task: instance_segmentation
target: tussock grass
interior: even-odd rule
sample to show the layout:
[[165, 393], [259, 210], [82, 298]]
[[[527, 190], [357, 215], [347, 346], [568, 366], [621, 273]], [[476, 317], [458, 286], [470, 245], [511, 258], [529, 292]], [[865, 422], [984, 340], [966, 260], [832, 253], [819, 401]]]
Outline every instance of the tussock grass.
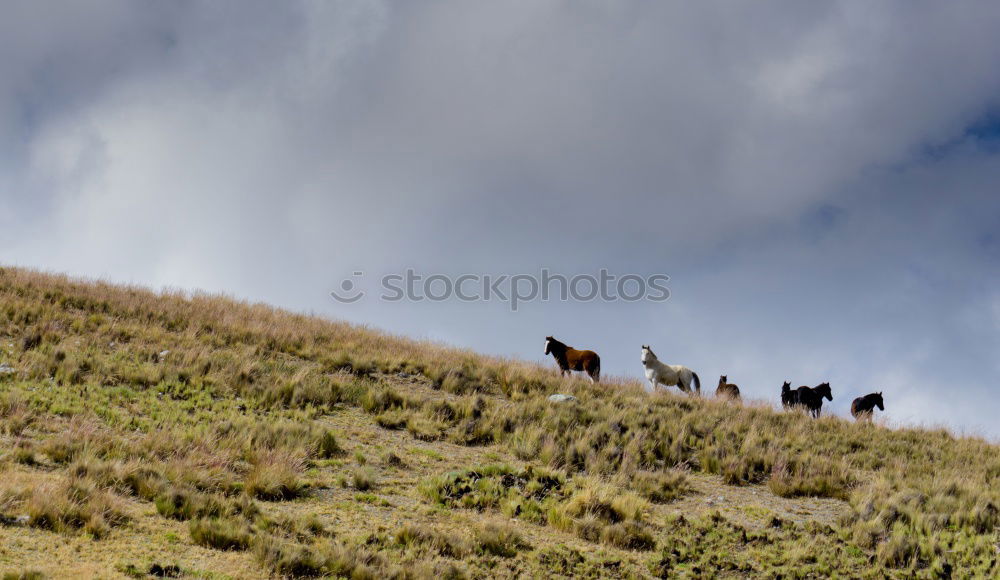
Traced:
[[[856, 575], [861, 570], [880, 576], [995, 576], [1000, 469], [998, 448], [978, 438], [956, 437], [942, 430], [892, 429], [827, 417], [817, 420], [764, 407], [666, 395], [646, 396], [636, 381], [608, 381], [596, 387], [559, 377], [549, 368], [396, 337], [361, 328], [216, 296], [162, 293], [0, 267], [0, 355], [16, 372], [0, 374], [0, 465], [54, 471], [62, 482], [50, 488], [0, 490], [3, 515], [19, 515], [30, 505], [44, 525], [69, 534], [91, 527], [96, 538], [124, 522], [118, 496], [153, 502], [164, 517], [202, 522], [239, 520], [254, 529], [253, 553], [279, 573], [319, 569], [321, 574], [384, 577], [400, 573], [379, 550], [264, 523], [253, 500], [282, 501], [307, 493], [307, 469], [345, 454], [336, 435], [320, 419], [350, 406], [364, 410], [377, 424], [407, 432], [414, 439], [474, 446], [498, 443], [532, 469], [498, 466], [465, 470], [424, 481], [420, 492], [440, 507], [497, 511], [526, 522], [561, 527], [614, 549], [650, 549], [644, 533], [656, 536], [654, 573], [729, 571], [734, 575], [760, 575], [763, 569], [749, 555], [786, 575]], [[685, 491], [676, 467], [719, 476], [730, 485], [764, 484], [777, 496], [846, 498], [851, 513], [831, 531], [779, 526], [762, 535], [710, 519], [671, 524], [623, 515], [622, 505], [672, 501]], [[535, 565], [582, 572], [595, 563], [567, 552], [545, 551], [529, 559]], [[408, 569], [450, 573], [438, 553], [430, 560], [412, 560]], [[399, 373], [439, 390], [428, 397], [392, 381]], [[558, 391], [577, 396], [573, 405], [550, 405], [545, 396]], [[795, 548], [802, 537], [818, 538], [818, 549]], [[726, 531], [694, 541], [710, 529]], [[473, 548], [466, 559], [485, 557]]]
[[189, 524], [191, 538], [197, 545], [223, 550], [244, 550], [248, 548], [253, 538], [253, 531], [247, 523], [240, 519], [215, 517], [217, 518], [201, 518], [191, 520]]
[[429, 527], [410, 524], [396, 531], [393, 537], [395, 544], [405, 547], [416, 546], [426, 548], [438, 554], [446, 557], [460, 559], [472, 552], [473, 547], [470, 541], [456, 534], [445, 532]]
[[685, 575], [694, 575], [746, 577], [790, 577], [794, 578], [837, 577], [840, 570], [854, 570], [852, 577], [906, 576], [898, 573], [875, 572], [868, 567], [868, 557], [861, 551], [842, 541], [837, 531], [826, 525], [800, 526], [776, 519], [773, 525], [763, 528], [751, 528], [729, 520], [717, 511], [703, 517], [694, 518], [674, 517], [662, 526], [665, 537], [649, 562], [649, 572], [658, 577], [677, 577]]
[[475, 529], [474, 538], [477, 550], [482, 553], [502, 557], [514, 557], [520, 551], [531, 547], [516, 529], [508, 525], [490, 523]]
[[244, 490], [248, 495], [258, 499], [274, 501], [292, 499], [305, 493], [306, 488], [299, 479], [304, 459], [296, 453], [272, 451], [252, 457], [252, 466], [246, 477]]
[[6, 572], [0, 577], [4, 580], [45, 580], [46, 576], [43, 572], [36, 570], [26, 570], [18, 572]]
[[595, 542], [600, 541], [619, 548], [635, 550], [649, 550], [656, 546], [650, 527], [644, 523], [649, 506], [646, 500], [631, 492], [623, 492], [616, 486], [591, 478], [582, 478], [575, 481], [573, 494], [564, 502], [549, 510], [548, 523], [560, 529], [573, 532], [582, 538]]
[[[268, 537], [257, 541], [254, 546], [254, 553], [258, 561], [270, 569], [283, 576], [298, 577], [309, 577], [322, 575], [329, 565], [328, 559], [322, 551], [298, 543], [286, 541], [278, 538]], [[349, 567], [352, 572], [357, 569], [357, 565], [353, 565]]]
[[254, 555], [261, 564], [283, 576], [298, 577], [326, 576], [357, 579], [403, 578], [413, 577], [383, 555], [366, 547], [342, 542], [320, 541], [310, 545], [286, 541], [272, 536], [259, 538], [253, 545]]
[[366, 491], [371, 490], [377, 487], [378, 483], [377, 477], [373, 469], [366, 467], [357, 467], [352, 471], [351, 478], [351, 484], [357, 491]]
[[633, 490], [650, 501], [658, 503], [666, 503], [682, 497], [690, 490], [686, 474], [679, 470], [667, 470], [662, 472], [642, 471], [634, 473], [630, 479], [630, 484]]
[[560, 473], [543, 469], [531, 469], [519, 470], [507, 465], [488, 465], [478, 468], [449, 473], [422, 483], [419, 491], [430, 501], [438, 504], [479, 510], [502, 509], [506, 515], [537, 523], [545, 521], [546, 512], [563, 494], [564, 477]]
[[250, 518], [260, 512], [256, 504], [245, 498], [233, 499], [183, 488], [173, 487], [155, 497], [155, 503], [158, 513], [165, 517], [184, 521], [194, 519], [240, 516]]
[[11, 496], [7, 495], [5, 519], [9, 519], [15, 512], [22, 512], [28, 516], [27, 523], [33, 527], [60, 532], [83, 531], [96, 538], [101, 538], [110, 533], [112, 527], [121, 526], [129, 520], [120, 500], [113, 495], [101, 490], [86, 480], [71, 479], [52, 484], [44, 484], [29, 490], [24, 490], [16, 495], [21, 501], [11, 501]]

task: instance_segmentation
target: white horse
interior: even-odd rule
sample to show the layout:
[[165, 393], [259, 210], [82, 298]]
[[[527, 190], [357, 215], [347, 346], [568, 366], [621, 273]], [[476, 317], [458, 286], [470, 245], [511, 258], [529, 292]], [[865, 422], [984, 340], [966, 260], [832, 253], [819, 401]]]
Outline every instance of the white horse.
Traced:
[[678, 386], [684, 393], [691, 393], [691, 386], [693, 378], [696, 393], [700, 395], [700, 380], [697, 374], [687, 367], [680, 365], [668, 365], [660, 362], [648, 345], [642, 345], [641, 361], [645, 369], [645, 375], [651, 386], [651, 392], [655, 392], [658, 384], [665, 387]]

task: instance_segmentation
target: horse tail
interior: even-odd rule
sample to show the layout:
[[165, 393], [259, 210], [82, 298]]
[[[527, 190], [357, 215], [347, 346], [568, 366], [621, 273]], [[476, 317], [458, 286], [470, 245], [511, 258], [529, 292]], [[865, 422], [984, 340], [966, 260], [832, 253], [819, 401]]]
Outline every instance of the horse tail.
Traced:
[[700, 394], [700, 379], [697, 374], [693, 370], [692, 372], [692, 376], [694, 380], [695, 389], [698, 394]]
[[599, 382], [600, 376], [601, 365], [600, 364], [600, 357], [595, 353], [594, 361], [593, 374], [591, 375], [595, 383]]

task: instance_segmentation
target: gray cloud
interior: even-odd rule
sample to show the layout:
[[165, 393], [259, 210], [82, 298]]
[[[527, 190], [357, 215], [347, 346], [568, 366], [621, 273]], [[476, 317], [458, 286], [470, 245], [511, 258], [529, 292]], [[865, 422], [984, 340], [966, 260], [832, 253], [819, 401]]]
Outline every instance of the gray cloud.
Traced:
[[[998, 179], [1000, 8], [990, 4], [772, 2], [750, 6], [663, 3], [543, 2], [510, 4], [329, 2], [248, 3], [189, 2], [152, 6], [107, 1], [81, 10], [14, 5], [0, 24], [0, 79], [0, 233], [3, 261], [120, 280], [222, 291], [504, 354], [540, 358], [539, 336], [553, 334], [601, 351], [609, 371], [638, 375], [637, 344], [653, 343], [661, 355], [698, 369], [707, 382], [725, 372], [753, 396], [772, 399], [782, 381], [834, 383], [836, 412], [845, 413], [851, 394], [885, 390], [890, 420], [939, 423], [998, 436], [990, 390], [1000, 339]], [[357, 268], [374, 275], [410, 267], [447, 273], [532, 271], [542, 266], [570, 274], [600, 269], [671, 274], [673, 297], [667, 304], [531, 304], [515, 315], [496, 304], [333, 304], [325, 293]]]

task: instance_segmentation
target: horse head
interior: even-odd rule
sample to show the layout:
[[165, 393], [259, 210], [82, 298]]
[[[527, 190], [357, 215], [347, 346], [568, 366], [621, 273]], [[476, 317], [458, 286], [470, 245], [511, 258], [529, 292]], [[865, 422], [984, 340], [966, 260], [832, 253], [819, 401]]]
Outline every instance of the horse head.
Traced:
[[884, 411], [884, 400], [883, 402], [882, 392], [878, 392], [873, 394], [873, 396], [875, 403], [878, 407], [880, 411]]
[[831, 401], [833, 400], [832, 396], [832, 392], [830, 386], [828, 382], [824, 382], [817, 386], [815, 390], [822, 397], [824, 397]]
[[728, 380], [727, 379], [727, 375], [721, 375], [719, 381], [719, 385], [721, 386], [727, 384]]
[[790, 390], [790, 383], [789, 381], [785, 381], [782, 386], [782, 393], [788, 393]]
[[649, 345], [642, 345], [641, 349], [641, 362], [645, 365], [651, 361], [657, 360], [656, 355], [652, 351]]

